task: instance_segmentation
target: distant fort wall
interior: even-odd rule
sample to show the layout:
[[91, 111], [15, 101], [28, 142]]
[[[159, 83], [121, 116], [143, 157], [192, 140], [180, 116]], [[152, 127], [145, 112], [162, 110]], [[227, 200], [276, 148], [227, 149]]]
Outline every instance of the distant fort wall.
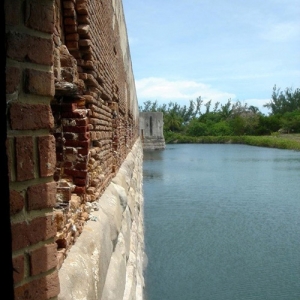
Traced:
[[142, 141], [144, 150], [155, 150], [164, 149], [165, 147], [165, 141], [163, 131], [163, 113], [161, 112], [140, 112], [140, 134]]

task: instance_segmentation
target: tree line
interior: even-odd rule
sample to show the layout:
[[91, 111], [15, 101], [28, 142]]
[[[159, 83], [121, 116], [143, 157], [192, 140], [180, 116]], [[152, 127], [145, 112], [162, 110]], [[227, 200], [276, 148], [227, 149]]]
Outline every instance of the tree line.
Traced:
[[264, 105], [270, 112], [268, 116], [261, 113], [257, 107], [236, 101], [234, 102], [230, 99], [224, 104], [216, 102], [213, 106], [210, 99], [205, 104], [200, 95], [196, 100], [190, 100], [188, 105], [180, 105], [172, 101], [167, 104], [158, 105], [157, 101], [153, 102], [149, 100], [143, 103], [144, 105], [139, 107], [140, 112], [162, 112], [164, 116], [164, 135], [168, 137], [168, 134], [177, 133], [194, 137], [205, 136], [228, 136], [251, 135], [268, 135], [280, 131], [288, 133], [300, 133], [300, 89], [287, 88], [283, 91], [275, 85], [272, 94], [270, 101]]

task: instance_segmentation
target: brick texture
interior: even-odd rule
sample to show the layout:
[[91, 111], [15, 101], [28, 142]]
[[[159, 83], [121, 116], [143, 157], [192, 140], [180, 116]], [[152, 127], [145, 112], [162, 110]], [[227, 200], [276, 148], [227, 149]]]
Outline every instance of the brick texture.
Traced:
[[52, 72], [45, 72], [31, 69], [27, 69], [26, 71], [25, 69], [25, 91], [32, 94], [44, 96], [54, 96], [55, 92], [54, 85], [54, 76]]
[[58, 244], [54, 243], [52, 244], [48, 244], [30, 252], [30, 267], [31, 265], [30, 272], [33, 277], [34, 276], [47, 271], [56, 267], [57, 263], [57, 245]]
[[29, 211], [39, 209], [50, 208], [55, 206], [56, 200], [56, 184], [55, 182], [51, 182], [49, 183], [45, 183], [37, 185], [34, 185], [29, 187], [27, 192], [28, 202], [28, 209]]
[[49, 129], [53, 127], [54, 121], [50, 106], [45, 104], [30, 104], [24, 103], [16, 102], [11, 104], [10, 111], [10, 118], [11, 126], [13, 130], [30, 130], [45, 129]]
[[55, 297], [59, 294], [60, 288], [59, 283], [58, 274], [59, 273], [55, 272], [45, 277], [39, 278], [30, 282], [15, 288], [15, 300], [31, 299], [34, 300], [44, 300], [49, 299]]
[[34, 164], [35, 166], [33, 153], [34, 151], [33, 146], [33, 137], [24, 136], [22, 137], [17, 137], [16, 140], [16, 152], [17, 168], [16, 166], [17, 172], [17, 179], [18, 181], [22, 181], [35, 178], [34, 177]]
[[49, 33], [53, 33], [54, 31], [54, 11], [53, 6], [50, 6], [51, 2], [47, 5], [43, 3], [40, 3], [32, 1], [28, 1], [26, 2], [26, 6], [25, 25], [31, 28], [42, 32]]
[[6, 93], [9, 94], [10, 94], [18, 90], [21, 79], [21, 70], [17, 67], [7, 67], [6, 70]]
[[40, 176], [43, 177], [52, 176], [54, 173], [56, 166], [56, 153], [55, 155], [56, 148], [55, 139], [53, 135], [48, 135], [50, 136], [40, 136], [38, 139], [39, 158], [40, 166]]
[[13, 268], [15, 269], [13, 273], [13, 277], [14, 281], [15, 284], [21, 281], [24, 277], [24, 273], [25, 267], [24, 263], [25, 259], [24, 260], [24, 255], [20, 255], [12, 259], [13, 263]]
[[7, 34], [7, 54], [8, 58], [14, 59], [21, 62], [25, 62], [27, 61], [33, 63], [44, 65], [48, 65], [49, 66], [53, 64], [53, 53], [54, 49], [52, 40], [28, 35], [29, 34], [15, 32], [11, 32]]
[[51, 215], [48, 216], [38, 217], [29, 222], [28, 229], [28, 237], [30, 244], [34, 244], [40, 241], [45, 241], [49, 239], [54, 237], [56, 234], [56, 224], [53, 219]]
[[10, 214], [13, 215], [19, 212], [24, 208], [25, 204], [25, 200], [22, 194], [21, 193], [14, 190], [10, 190]]

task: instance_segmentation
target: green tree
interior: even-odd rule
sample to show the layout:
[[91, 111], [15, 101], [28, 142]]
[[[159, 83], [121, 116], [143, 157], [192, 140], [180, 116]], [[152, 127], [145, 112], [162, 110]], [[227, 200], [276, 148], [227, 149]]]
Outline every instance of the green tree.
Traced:
[[286, 88], [284, 92], [282, 91], [274, 85], [273, 90], [272, 96], [270, 102], [265, 104], [264, 107], [265, 107], [271, 110], [271, 114], [273, 115], [278, 114], [282, 115], [287, 112], [291, 112], [295, 110], [300, 110], [300, 89], [298, 88], [294, 92], [292, 88]]

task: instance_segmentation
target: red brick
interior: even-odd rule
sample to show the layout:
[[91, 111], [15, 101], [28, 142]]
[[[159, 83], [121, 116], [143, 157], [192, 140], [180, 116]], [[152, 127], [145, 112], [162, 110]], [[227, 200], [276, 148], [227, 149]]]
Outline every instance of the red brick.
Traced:
[[56, 267], [57, 265], [57, 245], [58, 244], [54, 243], [52, 244], [48, 244], [30, 252], [30, 267], [31, 265], [30, 272], [33, 277], [34, 276], [39, 274], [50, 270]]
[[88, 118], [83, 118], [85, 119], [76, 119], [75, 122], [76, 120], [76, 125], [79, 126], [87, 126], [88, 124]]
[[77, 22], [75, 18], [64, 18], [64, 25], [77, 25]]
[[38, 300], [44, 300], [49, 299], [55, 297], [59, 294], [60, 290], [59, 279], [57, 270], [56, 271], [44, 277], [37, 279], [15, 288], [14, 292], [15, 300], [23, 300], [27, 299]]
[[87, 178], [87, 171], [83, 170], [67, 169], [65, 169], [64, 172], [67, 176], [68, 175], [75, 177], [83, 178]]
[[28, 199], [28, 210], [34, 210], [38, 209], [51, 208], [55, 206], [56, 200], [56, 185], [55, 181], [50, 183], [46, 183], [32, 186], [29, 187], [27, 191]]
[[79, 148], [77, 149], [78, 153], [78, 154], [83, 155], [88, 155], [89, 151], [89, 148]]
[[52, 215], [48, 215], [50, 216], [39, 217], [34, 219], [29, 223], [28, 228], [28, 233], [30, 244], [35, 244], [41, 241], [44, 241], [55, 236], [56, 234], [56, 225], [55, 220], [52, 219]]
[[87, 179], [78, 178], [74, 178], [73, 183], [76, 185], [81, 186], [85, 186], [87, 182]]
[[87, 168], [87, 163], [80, 163], [82, 162], [78, 163], [75, 165], [75, 169], [80, 170], [86, 170]]
[[51, 6], [36, 2], [30, 2], [28, 1], [26, 6], [25, 25], [30, 28], [47, 33], [51, 33], [50, 34], [54, 32], [54, 10], [52, 4]]
[[50, 136], [44, 136], [38, 137], [39, 158], [40, 166], [40, 176], [43, 177], [52, 176], [54, 173], [56, 166], [56, 143], [55, 139], [53, 135], [48, 135]]
[[63, 132], [67, 132], [82, 133], [86, 133], [88, 129], [87, 126], [63, 126]]
[[9, 1], [7, 0], [5, 1], [4, 2], [5, 20], [5, 21], [7, 25], [10, 25], [15, 26], [20, 24], [22, 20], [21, 17], [21, 8], [22, 2], [21, 2], [18, 0], [13, 0]]
[[52, 109], [57, 112], [64, 112], [68, 111], [67, 112], [71, 111], [71, 112], [75, 110], [76, 108], [77, 110], [77, 104], [75, 103], [65, 103], [61, 104], [51, 104]]
[[67, 34], [76, 33], [77, 31], [77, 25], [75, 24], [73, 25], [68, 25], [64, 26], [65, 32]]
[[6, 93], [9, 94], [10, 94], [18, 90], [21, 80], [21, 70], [17, 67], [7, 67], [6, 70]]
[[52, 66], [53, 62], [53, 55], [54, 45], [52, 39], [46, 39], [38, 37], [31, 36], [24, 33], [11, 32], [7, 34], [7, 38], [6, 42], [7, 46], [7, 57], [22, 62], [26, 61], [39, 64]]
[[49, 129], [53, 128], [54, 124], [54, 120], [50, 106], [46, 104], [30, 104], [17, 102], [11, 103], [10, 112], [10, 116], [11, 126], [13, 130], [28, 130], [45, 129]]
[[25, 260], [23, 255], [20, 255], [12, 259], [13, 267], [14, 268], [13, 275], [13, 279], [15, 284], [21, 281], [24, 277], [24, 262]]
[[12, 137], [8, 137], [6, 141], [7, 162], [8, 166], [8, 173], [9, 181], [15, 181], [15, 177], [14, 162], [15, 155], [14, 152], [15, 147], [14, 144], [14, 138]]
[[63, 8], [68, 9], [75, 9], [75, 6], [73, 1], [65, 1], [67, 0], [63, 1]]
[[74, 49], [72, 50], [77, 49], [78, 49], [79, 45], [78, 47], [78, 42], [74, 41], [68, 42], [67, 40], [66, 42], [66, 46], [70, 49]]
[[21, 193], [14, 190], [10, 190], [10, 214], [13, 215], [19, 212], [24, 208], [25, 200], [22, 194]]
[[82, 186], [76, 186], [74, 190], [74, 193], [79, 194], [85, 194], [86, 192], [86, 187]]
[[65, 132], [67, 133], [63, 133], [63, 135], [64, 139], [69, 140], [77, 139], [77, 135], [75, 133], [69, 132]]
[[64, 161], [62, 164], [63, 167], [66, 168], [72, 168], [73, 167], [73, 163], [69, 161]]
[[55, 92], [54, 81], [54, 74], [51, 72], [45, 72], [37, 70], [30, 69], [26, 69], [25, 74], [25, 86], [24, 88], [25, 92], [38, 95], [45, 96], [54, 96]]
[[66, 140], [65, 145], [66, 146], [77, 147], [81, 147], [88, 148], [90, 143], [90, 141], [88, 140], [84, 141], [72, 140]]
[[67, 17], [71, 17], [75, 18], [76, 16], [76, 11], [73, 9], [64, 9], [63, 12], [63, 16]]
[[22, 181], [32, 179], [34, 178], [34, 165], [35, 165], [34, 161], [33, 138], [30, 136], [22, 136], [20, 137], [16, 137], [16, 161], [17, 179], [18, 181]]
[[78, 134], [78, 140], [83, 141], [91, 139], [90, 138], [90, 132], [85, 132], [87, 133], [82, 133]]
[[30, 243], [28, 237], [28, 226], [26, 222], [21, 222], [23, 223], [19, 223], [13, 224], [11, 225], [12, 239], [12, 250], [15, 251], [23, 248], [29, 245]]
[[79, 110], [76, 110], [72, 112], [63, 112], [61, 116], [64, 118], [86, 118], [88, 113], [88, 111], [87, 110], [83, 110], [77, 109]]
[[[72, 42], [78, 42], [80, 38], [78, 33], [68, 33], [67, 35], [66, 33], [65, 39], [66, 41], [71, 43]], [[67, 44], [65, 45], [69, 48], [67, 45]], [[78, 43], [77, 44], [78, 46]]]

